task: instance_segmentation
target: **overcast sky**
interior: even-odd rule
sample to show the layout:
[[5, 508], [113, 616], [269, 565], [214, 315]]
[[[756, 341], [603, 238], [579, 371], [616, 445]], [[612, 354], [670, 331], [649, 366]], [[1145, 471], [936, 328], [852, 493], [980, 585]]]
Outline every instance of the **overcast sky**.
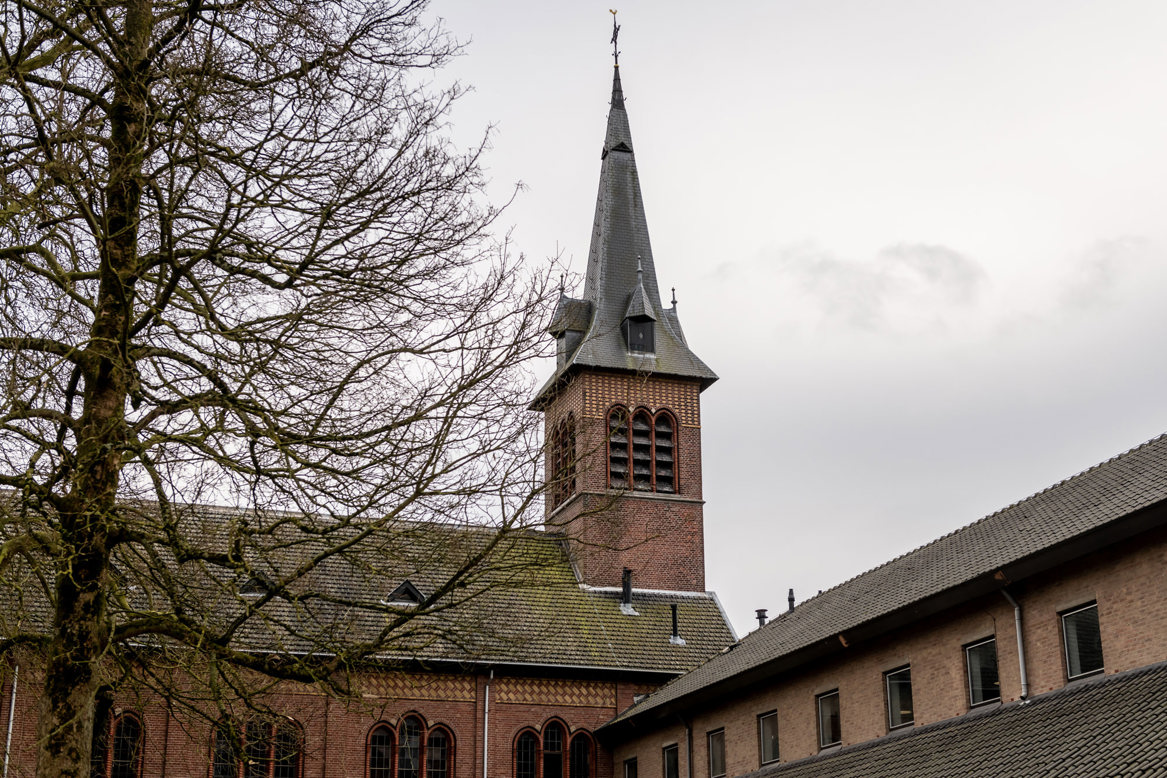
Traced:
[[[1116, 0], [693, 2], [640, 0], [619, 5], [622, 74], [659, 282], [675, 288], [690, 345], [721, 377], [703, 396], [707, 585], [718, 593], [740, 633], [752, 629], [754, 608], [783, 609], [791, 586], [799, 601], [1167, 431], [1167, 2]], [[516, 248], [538, 263], [559, 255], [570, 271], [581, 275], [586, 264], [611, 78], [609, 2], [438, 0], [432, 8], [470, 47], [449, 73], [474, 88], [452, 114], [454, 135], [467, 144], [489, 124], [495, 127], [487, 165], [499, 200], [520, 180], [526, 187], [505, 217]]]

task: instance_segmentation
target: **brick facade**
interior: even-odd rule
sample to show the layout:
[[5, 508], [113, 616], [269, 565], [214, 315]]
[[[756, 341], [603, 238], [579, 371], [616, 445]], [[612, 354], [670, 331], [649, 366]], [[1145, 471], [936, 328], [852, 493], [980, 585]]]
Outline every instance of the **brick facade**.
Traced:
[[[264, 701], [271, 709], [294, 719], [304, 732], [301, 778], [357, 778], [366, 774], [366, 744], [369, 733], [381, 721], [395, 727], [406, 715], [417, 715], [429, 729], [443, 726], [454, 738], [450, 778], [476, 778], [483, 775], [484, 714], [488, 683], [490, 688], [487, 776], [513, 776], [513, 744], [520, 731], [529, 728], [540, 730], [550, 720], [561, 722], [570, 738], [581, 733], [595, 742], [593, 778], [611, 778], [611, 754], [591, 736], [594, 730], [632, 702], [633, 695], [647, 693], [657, 684], [621, 680], [604, 680], [477, 674], [387, 673], [367, 676], [360, 696], [347, 700], [332, 699], [309, 688], [287, 685]], [[155, 697], [123, 698], [116, 700], [114, 712], [132, 711], [144, 724], [143, 777], [206, 778], [211, 775], [211, 722], [182, 708], [170, 709]], [[37, 697], [41, 682], [23, 666], [19, 674], [8, 775], [15, 778], [33, 775]], [[1, 684], [0, 730], [7, 731], [13, 678], [10, 667]]]
[[[555, 428], [570, 415], [574, 421], [576, 432], [576, 494], [556, 507], [550, 495], [546, 496], [546, 526], [568, 535], [571, 558], [585, 583], [597, 586], [619, 586], [623, 567], [632, 569], [636, 588], [684, 591], [705, 591], [699, 381], [643, 375], [583, 371], [566, 384], [545, 408], [545, 439], [552, 440]], [[608, 485], [608, 412], [618, 405], [633, 411], [643, 408], [654, 414], [665, 409], [677, 420], [675, 459], [677, 490], [674, 494], [613, 490]], [[555, 473], [550, 449], [546, 461], [546, 472]]]

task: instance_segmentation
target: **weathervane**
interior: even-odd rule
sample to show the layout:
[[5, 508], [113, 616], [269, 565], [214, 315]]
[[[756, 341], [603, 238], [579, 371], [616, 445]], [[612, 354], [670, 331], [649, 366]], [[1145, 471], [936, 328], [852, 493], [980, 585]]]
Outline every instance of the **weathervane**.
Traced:
[[613, 53], [615, 65], [618, 68], [618, 63], [619, 51], [617, 45], [618, 35], [620, 27], [616, 22], [616, 17], [617, 11], [614, 9], [609, 9], [611, 14], [613, 15], [613, 32], [611, 42], [613, 45]]

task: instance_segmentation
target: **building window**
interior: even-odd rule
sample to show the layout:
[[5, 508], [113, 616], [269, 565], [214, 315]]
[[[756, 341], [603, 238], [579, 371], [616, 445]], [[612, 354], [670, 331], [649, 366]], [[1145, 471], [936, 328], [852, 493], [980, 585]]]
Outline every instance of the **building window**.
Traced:
[[1091, 603], [1062, 613], [1061, 617], [1068, 679], [1072, 679], [1103, 671], [1103, 658], [1097, 603]]
[[631, 415], [625, 407], [616, 406], [609, 413], [608, 433], [609, 441], [609, 484], [611, 488], [672, 493], [677, 492], [676, 461], [676, 421], [668, 411], [661, 411], [654, 415], [641, 408]]
[[543, 770], [541, 778], [563, 778], [564, 758], [564, 743], [565, 737], [563, 727], [557, 723], [552, 722], [545, 727], [543, 734]]
[[679, 767], [679, 749], [677, 744], [673, 744], [663, 748], [662, 753], [662, 766], [663, 778], [680, 778]]
[[624, 778], [638, 778], [638, 773], [637, 758], [631, 758], [625, 760], [623, 764], [623, 774]]
[[725, 748], [724, 729], [720, 729], [707, 734], [709, 761], [709, 772], [710, 778], [717, 778], [726, 774], [726, 759]]
[[253, 719], [240, 726], [231, 720], [223, 720], [215, 727], [212, 748], [212, 778], [299, 778], [301, 767], [302, 736], [299, 726], [291, 721], [279, 721], [275, 722]]
[[442, 728], [433, 728], [426, 739], [425, 756], [425, 778], [448, 778], [452, 761], [452, 752], [453, 742], [450, 733]]
[[422, 725], [420, 720], [414, 716], [409, 716], [404, 719], [399, 727], [398, 766], [397, 778], [419, 778], [421, 759], [421, 741]]
[[888, 714], [889, 730], [912, 724], [914, 720], [914, 708], [913, 703], [910, 667], [905, 667], [884, 673]]
[[[142, 773], [142, 764], [144, 729], [140, 719], [134, 713], [123, 713], [114, 718], [111, 726], [103, 733], [94, 738], [91, 759], [90, 778], [139, 778]], [[106, 724], [110, 720], [105, 718]]]
[[517, 738], [515, 748], [515, 778], [537, 778], [538, 746], [538, 739], [534, 732], [525, 731]]
[[654, 320], [647, 318], [625, 318], [622, 324], [622, 330], [627, 345], [630, 352], [639, 353], [655, 353], [654, 336]]
[[572, 738], [570, 743], [569, 766], [569, 778], [591, 778], [592, 770], [594, 747], [591, 737], [586, 732], [577, 732]]
[[569, 413], [555, 427], [552, 432], [550, 464], [551, 472], [550, 487], [552, 508], [558, 507], [576, 492], [576, 428], [573, 414]]
[[842, 740], [841, 732], [840, 701], [838, 689], [821, 695], [816, 698], [820, 748], [824, 748], [840, 744]]
[[763, 765], [779, 760], [778, 729], [777, 714], [775, 710], [758, 716], [759, 746], [759, 762]]
[[387, 724], [379, 724], [372, 729], [367, 740], [367, 778], [392, 778], [394, 759], [395, 734]]
[[971, 705], [975, 706], [984, 703], [1000, 699], [1000, 687], [998, 673], [997, 656], [994, 637], [965, 646]]

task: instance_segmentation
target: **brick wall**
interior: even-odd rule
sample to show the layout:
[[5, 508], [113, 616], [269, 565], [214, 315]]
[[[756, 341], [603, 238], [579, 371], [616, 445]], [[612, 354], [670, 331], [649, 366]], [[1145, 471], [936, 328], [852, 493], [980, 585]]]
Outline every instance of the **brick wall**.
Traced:
[[[444, 726], [454, 737], [453, 778], [478, 778], [482, 777], [483, 717], [488, 675], [382, 673], [363, 677], [359, 694], [349, 699], [331, 699], [309, 687], [284, 684], [280, 693], [264, 697], [271, 709], [295, 719], [303, 729], [302, 778], [359, 778], [364, 775], [368, 732], [381, 721], [395, 727], [408, 715], [418, 716], [427, 727]], [[588, 735], [653, 686], [616, 680], [497, 676], [490, 682], [489, 778], [513, 776], [512, 748], [515, 738], [524, 727], [540, 730], [551, 719], [562, 723], [570, 737], [582, 732]], [[170, 778], [208, 778], [210, 769], [212, 731], [210, 718], [177, 706], [171, 710], [158, 697], [120, 695], [114, 711], [132, 710], [145, 724], [143, 776], [163, 776]], [[35, 731], [39, 681], [23, 667], [18, 683], [9, 777], [32, 776], [35, 757]], [[7, 729], [12, 676], [10, 669], [0, 682], [0, 727]], [[610, 753], [597, 743], [593, 778], [612, 778]]]
[[[602, 586], [619, 586], [623, 567], [632, 568], [637, 588], [691, 591], [705, 591], [699, 386], [698, 382], [628, 374], [586, 373], [577, 375], [557, 396], [545, 411], [545, 438], [549, 440], [555, 427], [570, 414], [575, 421], [577, 433], [577, 495], [557, 507], [546, 496], [547, 526], [567, 533], [573, 562], [587, 584]], [[677, 494], [618, 491], [608, 489], [607, 456], [607, 414], [617, 404], [630, 409], [645, 408], [653, 413], [668, 409], [678, 421], [675, 455]], [[553, 472], [550, 458], [546, 459], [546, 472]]]
[[[805, 667], [725, 703], [691, 713], [695, 778], [708, 776], [707, 731], [725, 728], [728, 775], [739, 775], [759, 768], [757, 716], [772, 710], [778, 711], [780, 759], [785, 762], [819, 753], [815, 695], [839, 689], [843, 745], [865, 742], [889, 733], [883, 673], [910, 664], [916, 727], [968, 713], [970, 706], [963, 646], [982, 638], [995, 637], [1003, 701], [1019, 700], [1021, 688], [1013, 607], [997, 592], [921, 623], [892, 632], [880, 640], [848, 647], [842, 656]], [[1165, 528], [1007, 587], [1022, 607], [1024, 643], [1031, 696], [1060, 688], [1067, 683], [1060, 613], [1091, 601], [1097, 601], [1106, 674], [1167, 660], [1167, 601], [1162, 592], [1167, 570], [1167, 532]], [[614, 749], [615, 765], [635, 755], [643, 778], [660, 776], [660, 748], [670, 742], [680, 742], [684, 760], [684, 728], [671, 726], [638, 737]]]

